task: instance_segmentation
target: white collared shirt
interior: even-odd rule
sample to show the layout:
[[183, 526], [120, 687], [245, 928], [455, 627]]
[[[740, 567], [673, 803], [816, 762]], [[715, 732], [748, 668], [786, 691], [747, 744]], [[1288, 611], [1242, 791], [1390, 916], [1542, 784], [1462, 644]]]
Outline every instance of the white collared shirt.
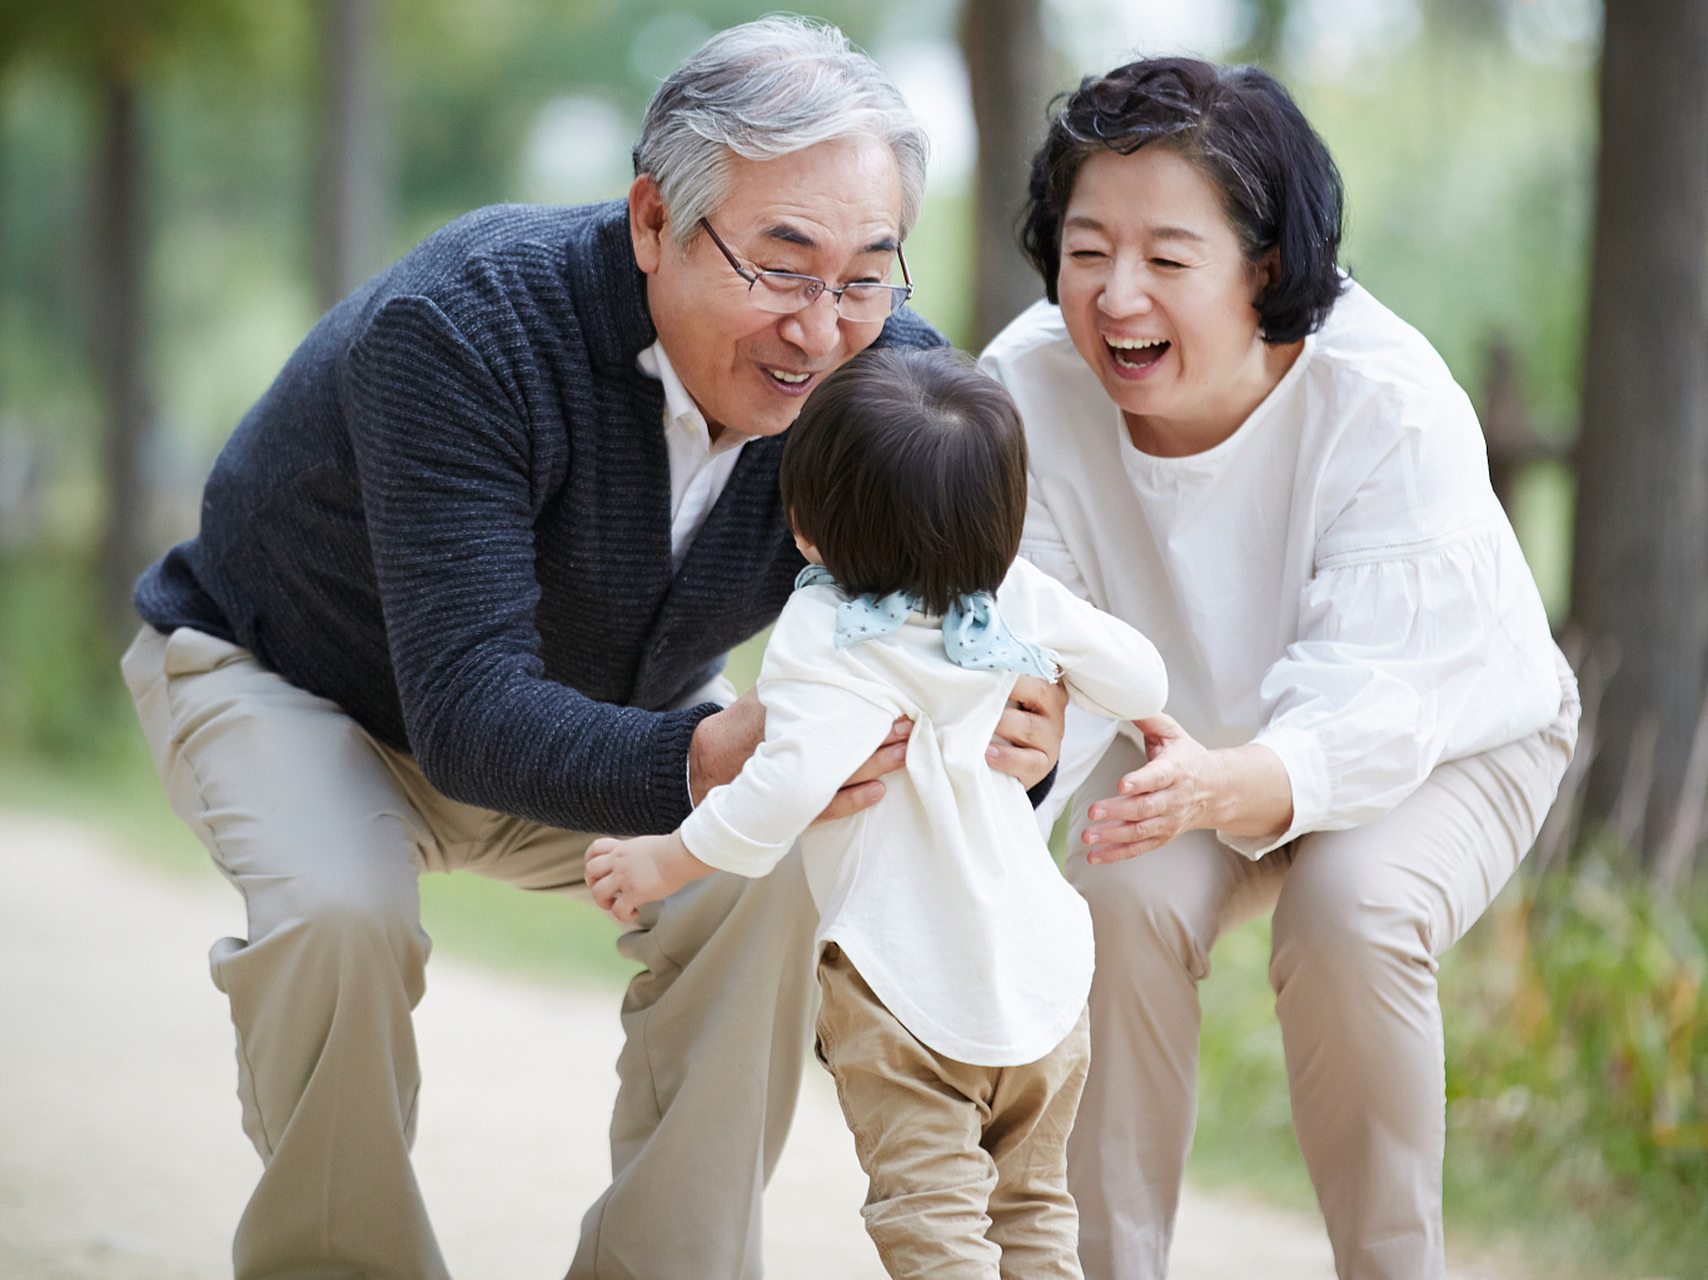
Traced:
[[671, 535], [673, 566], [679, 569], [688, 550], [728, 482], [742, 448], [752, 437], [725, 427], [714, 444], [705, 418], [679, 379], [660, 340], [639, 354], [637, 363], [642, 372], [661, 381], [665, 395], [664, 433], [668, 451], [671, 486]]
[[[1413, 792], [1437, 765], [1516, 741], [1548, 725], [1561, 705], [1559, 659], [1539, 596], [1514, 534], [1490, 487], [1484, 443], [1471, 403], [1427, 340], [1353, 283], [1276, 387], [1230, 438], [1197, 456], [1155, 457], [1136, 450], [1098, 378], [1077, 354], [1056, 306], [1036, 303], [987, 347], [980, 363], [1015, 396], [1027, 430], [1031, 475], [1023, 554], [1094, 603], [1144, 631], [1162, 652], [1172, 685], [1170, 714], [1208, 748], [1260, 742], [1280, 756], [1292, 785], [1294, 824], [1276, 839], [1221, 836], [1223, 842], [1253, 858], [1306, 831], [1348, 828], [1377, 819]], [[1107, 747], [1117, 727], [1071, 716], [1052, 801], [1065, 800]]]

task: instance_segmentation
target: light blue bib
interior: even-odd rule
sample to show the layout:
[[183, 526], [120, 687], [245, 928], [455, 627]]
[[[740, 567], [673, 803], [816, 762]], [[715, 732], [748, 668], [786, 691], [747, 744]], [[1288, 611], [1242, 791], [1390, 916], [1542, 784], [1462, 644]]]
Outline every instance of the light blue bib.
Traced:
[[[950, 661], [963, 668], [981, 670], [1008, 669], [1054, 682], [1061, 672], [1053, 652], [1014, 635], [1001, 618], [992, 593], [980, 592], [959, 597], [940, 621], [945, 650]], [[920, 610], [918, 601], [904, 592], [894, 592], [882, 597], [869, 593], [844, 601], [837, 609], [835, 642], [838, 649], [887, 634], [904, 624], [910, 614]], [[823, 565], [809, 565], [796, 577], [796, 589], [819, 584], [839, 587], [831, 573]]]

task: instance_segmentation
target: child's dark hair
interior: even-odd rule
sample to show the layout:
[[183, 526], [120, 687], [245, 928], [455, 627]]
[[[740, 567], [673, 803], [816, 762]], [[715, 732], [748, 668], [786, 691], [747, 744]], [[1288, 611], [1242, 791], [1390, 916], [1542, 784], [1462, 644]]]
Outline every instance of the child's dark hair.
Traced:
[[795, 532], [815, 546], [838, 583], [850, 594], [908, 592], [926, 613], [944, 614], [958, 596], [998, 588], [1018, 552], [1026, 506], [1026, 445], [1017, 409], [1002, 385], [973, 368], [969, 357], [949, 350], [886, 348], [857, 354], [814, 391], [789, 433], [780, 464], [780, 495]]

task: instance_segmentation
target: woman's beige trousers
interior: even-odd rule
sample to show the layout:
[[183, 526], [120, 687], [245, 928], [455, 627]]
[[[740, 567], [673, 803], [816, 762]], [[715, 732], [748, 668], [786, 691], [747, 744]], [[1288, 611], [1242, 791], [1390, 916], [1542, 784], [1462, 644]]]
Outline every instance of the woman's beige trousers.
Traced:
[[1070, 1187], [1080, 1207], [1082, 1264], [1088, 1280], [1155, 1280], [1163, 1276], [1195, 1117], [1200, 1013], [1196, 985], [1209, 973], [1211, 946], [1229, 928], [1273, 909], [1273, 941], [1269, 975], [1281, 1024], [1295, 1130], [1322, 1208], [1341, 1280], [1436, 1280], [1444, 1274], [1441, 1179], [1445, 1132], [1444, 1046], [1436, 980], [1437, 959], [1482, 914], [1528, 850], [1555, 795], [1576, 739], [1577, 687], [1562, 659], [1563, 706], [1555, 723], [1527, 739], [1437, 768], [1418, 791], [1385, 817], [1357, 829], [1309, 834], [1253, 863], [1199, 830], [1122, 864], [1089, 866], [1077, 839], [1091, 801], [1116, 794], [1118, 778], [1143, 763], [1139, 750], [1120, 738], [1076, 797], [1068, 875], [1092, 907], [1097, 943], [1090, 1074], [1069, 1150]]

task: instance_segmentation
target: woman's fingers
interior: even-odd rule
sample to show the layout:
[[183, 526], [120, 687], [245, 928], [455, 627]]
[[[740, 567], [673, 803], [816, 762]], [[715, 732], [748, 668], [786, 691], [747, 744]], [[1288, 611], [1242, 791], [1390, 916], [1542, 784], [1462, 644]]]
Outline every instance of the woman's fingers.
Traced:
[[1087, 862], [1096, 865], [1111, 864], [1150, 852], [1161, 847], [1174, 838], [1174, 834], [1162, 834], [1143, 837], [1120, 843], [1099, 844], [1088, 849], [1086, 856]]
[[[1097, 864], [1118, 861], [1154, 849], [1174, 838], [1187, 827], [1179, 789], [1167, 784], [1153, 791], [1151, 787], [1163, 773], [1154, 763], [1122, 779], [1123, 794], [1093, 803], [1088, 812], [1090, 821], [1081, 836], [1089, 863]], [[1127, 794], [1128, 784], [1134, 782], [1145, 789], [1136, 794]]]
[[1088, 820], [1093, 823], [1112, 821], [1132, 821], [1162, 813], [1177, 798], [1167, 794], [1178, 781], [1177, 771], [1170, 762], [1154, 761], [1123, 777], [1118, 785], [1119, 794], [1093, 803], [1088, 810]]
[[1177, 721], [1167, 714], [1160, 712], [1153, 716], [1133, 722], [1146, 739], [1147, 754], [1154, 757], [1159, 748], [1165, 748], [1170, 742], [1189, 737]]

